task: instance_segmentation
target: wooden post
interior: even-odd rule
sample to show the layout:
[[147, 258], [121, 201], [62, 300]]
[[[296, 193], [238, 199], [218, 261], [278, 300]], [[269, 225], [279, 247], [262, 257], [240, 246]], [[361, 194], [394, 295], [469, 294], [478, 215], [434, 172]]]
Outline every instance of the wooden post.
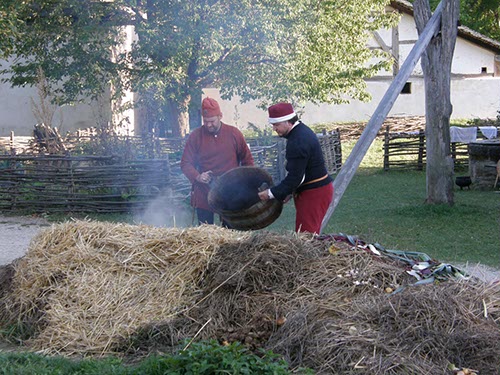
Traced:
[[10, 134], [10, 153], [11, 155], [15, 155], [14, 142], [14, 131], [11, 131]]
[[284, 142], [282, 139], [278, 139], [277, 144], [277, 162], [279, 181], [280, 181], [284, 179], [286, 175], [284, 157], [283, 153], [284, 151]]
[[399, 72], [399, 30], [398, 26], [396, 26], [392, 28], [392, 44], [391, 48], [392, 52], [392, 55], [394, 59], [393, 68], [393, 76], [397, 76]]
[[390, 139], [389, 136], [389, 125], [387, 125], [386, 130], [384, 137], [384, 170], [387, 171], [389, 170], [389, 143]]
[[341, 141], [340, 128], [337, 128], [336, 131], [338, 142], [337, 141], [335, 147], [336, 157], [336, 161], [335, 168], [336, 172], [340, 170], [342, 166], [342, 152]]
[[333, 200], [322, 222], [320, 233], [321, 234], [328, 223], [334, 211], [367, 151], [375, 138], [389, 112], [415, 67], [418, 61], [430, 42], [435, 33], [439, 30], [444, 3], [441, 1], [415, 44], [401, 67], [399, 72], [392, 82], [368, 123], [341, 170], [333, 183], [335, 191]]
[[455, 165], [456, 165], [457, 159], [457, 155], [456, 144], [455, 142], [451, 142], [451, 156], [453, 160], [454, 164]]
[[425, 148], [425, 132], [421, 130], [420, 129], [419, 136], [419, 143], [418, 154], [417, 169], [419, 170], [423, 170], [423, 160]]

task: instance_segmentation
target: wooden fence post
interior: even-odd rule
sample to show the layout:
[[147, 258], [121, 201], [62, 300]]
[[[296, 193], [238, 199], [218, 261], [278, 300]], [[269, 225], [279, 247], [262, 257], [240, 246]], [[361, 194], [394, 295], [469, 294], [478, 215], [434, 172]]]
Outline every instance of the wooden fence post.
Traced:
[[383, 164], [384, 166], [384, 170], [387, 171], [389, 170], [389, 140], [390, 142], [389, 133], [389, 125], [387, 125], [384, 137], [384, 160]]
[[284, 141], [280, 138], [277, 142], [277, 159], [278, 167], [279, 181], [281, 181], [285, 178], [286, 172], [285, 174], [284, 159], [284, 154], [283, 156], [284, 148]]
[[14, 131], [11, 131], [10, 134], [10, 153], [11, 155], [15, 155], [16, 152], [14, 146]]
[[336, 131], [338, 139], [338, 142], [336, 147], [337, 159], [337, 165], [336, 163], [337, 170], [341, 170], [340, 169], [342, 166], [342, 156], [341, 137], [340, 128], [337, 128]]
[[417, 169], [419, 170], [423, 170], [423, 166], [424, 164], [423, 160], [425, 151], [425, 133], [422, 129], [419, 132], [419, 147], [418, 152]]

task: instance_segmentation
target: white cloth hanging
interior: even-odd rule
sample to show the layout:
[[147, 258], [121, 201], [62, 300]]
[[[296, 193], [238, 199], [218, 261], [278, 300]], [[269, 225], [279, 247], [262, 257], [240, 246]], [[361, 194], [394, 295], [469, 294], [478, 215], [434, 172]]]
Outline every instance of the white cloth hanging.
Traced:
[[477, 127], [459, 127], [453, 126], [451, 127], [450, 128], [450, 141], [453, 143], [468, 143], [475, 142], [477, 138]]
[[488, 139], [497, 138], [497, 127], [493, 126], [480, 126], [479, 129], [483, 135], [485, 137]]

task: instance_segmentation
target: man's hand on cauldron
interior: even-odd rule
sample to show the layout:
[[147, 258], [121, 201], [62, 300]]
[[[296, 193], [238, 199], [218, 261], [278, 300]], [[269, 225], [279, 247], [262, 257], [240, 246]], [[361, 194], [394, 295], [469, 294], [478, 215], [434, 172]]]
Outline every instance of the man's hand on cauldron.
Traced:
[[209, 184], [211, 181], [213, 177], [213, 175], [212, 171], [205, 171], [207, 172], [203, 172], [196, 177], [196, 181], [201, 182], [199, 183]]

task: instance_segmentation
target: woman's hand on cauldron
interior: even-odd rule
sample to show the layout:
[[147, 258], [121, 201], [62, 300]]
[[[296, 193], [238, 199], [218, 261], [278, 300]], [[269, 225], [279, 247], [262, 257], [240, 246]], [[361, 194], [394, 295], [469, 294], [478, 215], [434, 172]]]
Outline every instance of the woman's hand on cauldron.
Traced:
[[270, 199], [269, 196], [269, 189], [267, 189], [262, 191], [261, 191], [258, 193], [260, 200], [265, 201], [269, 200]]
[[208, 184], [211, 182], [212, 178], [212, 172], [210, 171], [205, 171], [207, 172], [203, 172], [196, 177], [196, 181], [200, 182], [201, 183]]

